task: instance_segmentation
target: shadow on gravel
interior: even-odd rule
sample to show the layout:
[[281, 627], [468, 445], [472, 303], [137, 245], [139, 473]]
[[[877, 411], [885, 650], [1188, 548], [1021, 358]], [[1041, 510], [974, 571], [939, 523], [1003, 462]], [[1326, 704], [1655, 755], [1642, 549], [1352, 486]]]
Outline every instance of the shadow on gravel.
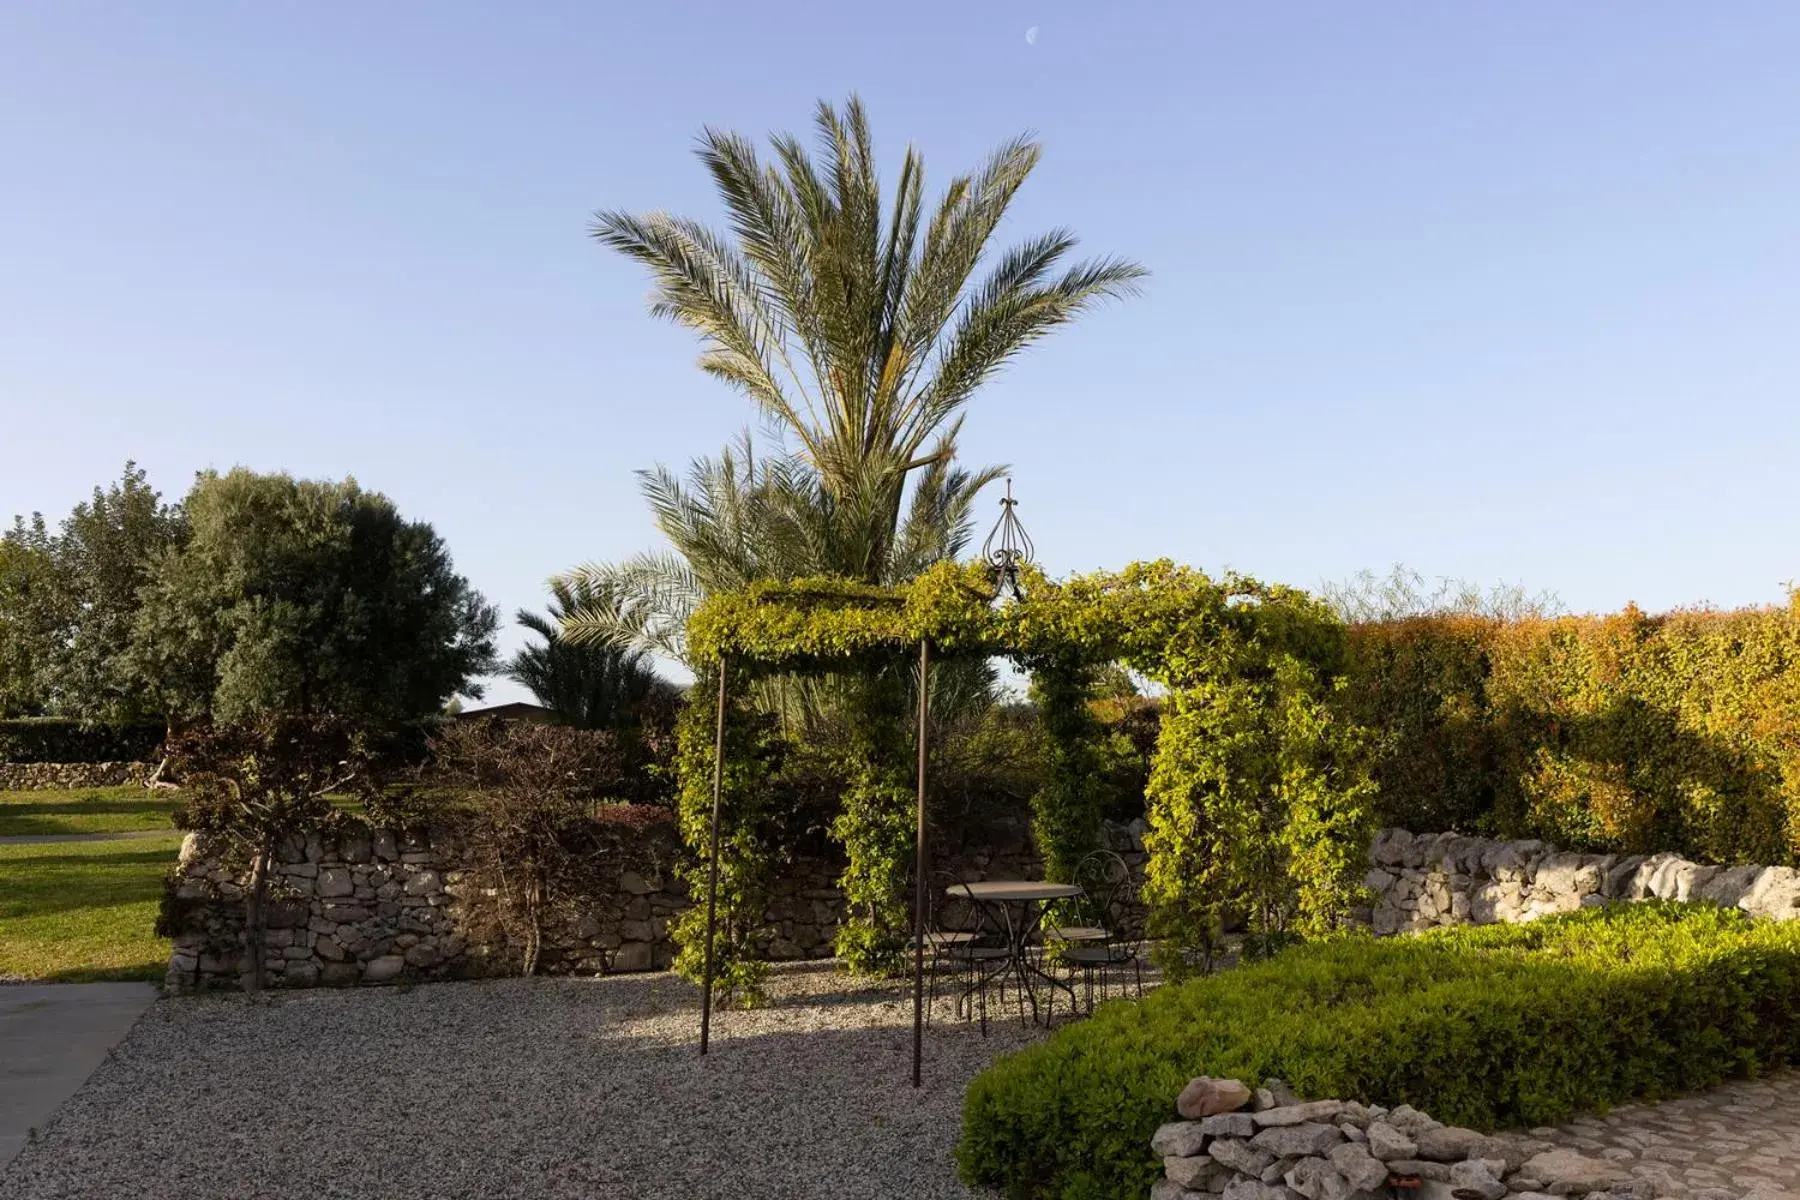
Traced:
[[972, 1196], [955, 1179], [952, 1159], [965, 1083], [998, 1053], [1026, 1043], [1016, 1021], [983, 1039], [975, 1025], [935, 1019], [926, 1042], [925, 1088], [910, 1088], [910, 1005], [894, 985], [836, 987], [830, 975], [783, 972], [777, 1002], [762, 1010], [720, 1013], [711, 1055], [697, 1055], [697, 990], [667, 975], [596, 980], [513, 980], [283, 995], [253, 1005], [231, 996], [162, 1001], [0, 1179], [0, 1193], [13, 1200], [75, 1195], [314, 1196], [574, 1197], [844, 1200]]

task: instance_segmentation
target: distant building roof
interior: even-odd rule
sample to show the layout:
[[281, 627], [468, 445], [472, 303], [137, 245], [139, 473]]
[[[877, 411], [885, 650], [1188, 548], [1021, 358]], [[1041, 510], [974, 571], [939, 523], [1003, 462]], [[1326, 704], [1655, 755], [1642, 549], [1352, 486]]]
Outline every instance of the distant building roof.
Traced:
[[557, 719], [554, 710], [531, 702], [511, 702], [475, 709], [465, 709], [456, 714], [455, 720], [466, 721], [492, 718], [509, 721], [524, 721], [538, 723], [552, 723]]

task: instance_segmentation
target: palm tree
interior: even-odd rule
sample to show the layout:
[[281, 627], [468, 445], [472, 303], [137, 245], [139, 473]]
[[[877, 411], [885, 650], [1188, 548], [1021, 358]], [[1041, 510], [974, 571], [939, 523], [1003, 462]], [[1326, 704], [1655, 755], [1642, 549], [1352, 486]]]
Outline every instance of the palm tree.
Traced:
[[552, 599], [547, 616], [519, 609], [516, 621], [542, 639], [542, 644], [523, 647], [508, 664], [507, 676], [527, 688], [541, 704], [554, 711], [564, 724], [583, 729], [625, 729], [636, 724], [646, 703], [668, 686], [656, 675], [643, 651], [612, 645], [575, 643], [563, 637], [563, 620], [594, 598], [575, 585], [560, 579], [551, 583]]
[[1064, 265], [1076, 239], [1055, 229], [1008, 250], [977, 280], [996, 228], [1042, 152], [1024, 136], [1001, 145], [978, 172], [954, 178], [926, 216], [923, 163], [913, 148], [904, 157], [891, 209], [885, 216], [866, 113], [854, 96], [840, 112], [821, 101], [815, 119], [820, 150], [816, 161], [792, 134], [772, 139], [777, 165], [763, 165], [751, 141], [708, 128], [698, 152], [728, 212], [730, 235], [666, 213], [599, 212], [592, 235], [649, 268], [657, 289], [651, 312], [696, 330], [706, 345], [699, 366], [746, 394], [795, 452], [757, 465], [747, 451], [698, 464], [688, 490], [662, 469], [645, 476], [645, 493], [679, 556], [655, 555], [582, 569], [578, 576], [600, 600], [565, 622], [569, 636], [671, 652], [683, 612], [710, 589], [755, 579], [824, 572], [872, 582], [898, 582], [960, 549], [973, 497], [1002, 469], [966, 470], [954, 465], [963, 408], [976, 389], [1023, 349], [1099, 300], [1132, 292], [1143, 268], [1119, 258]]
[[[591, 564], [571, 572], [558, 582], [580, 593], [580, 601], [564, 618], [564, 633], [576, 642], [621, 646], [684, 661], [686, 619], [707, 594], [740, 588], [754, 581], [843, 573], [844, 552], [835, 502], [808, 463], [796, 454], [758, 455], [753, 438], [746, 433], [715, 458], [694, 459], [684, 481], [665, 466], [639, 472], [640, 490], [671, 550], [643, 552], [616, 564]], [[984, 480], [945, 460], [920, 472], [906, 517], [891, 542], [879, 580], [887, 582], [909, 579], [933, 563], [959, 554], [966, 547], [972, 528], [971, 506]]]

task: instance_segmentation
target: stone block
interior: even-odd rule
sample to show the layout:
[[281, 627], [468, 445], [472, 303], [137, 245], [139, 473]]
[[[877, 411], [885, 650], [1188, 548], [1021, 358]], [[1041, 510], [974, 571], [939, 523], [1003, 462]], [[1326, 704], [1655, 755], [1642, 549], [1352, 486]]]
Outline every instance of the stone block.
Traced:
[[661, 879], [647, 879], [637, 870], [626, 870], [621, 873], [619, 884], [621, 890], [636, 896], [643, 896], [661, 889]]
[[1210, 1192], [1222, 1187], [1234, 1176], [1234, 1172], [1205, 1154], [1189, 1156], [1172, 1156], [1164, 1158], [1165, 1178], [1183, 1188], [1198, 1192]]
[[364, 965], [362, 978], [365, 983], [376, 984], [388, 982], [399, 977], [406, 967], [406, 960], [400, 955], [382, 955], [371, 960]]
[[1440, 1162], [1456, 1162], [1468, 1158], [1471, 1153], [1480, 1150], [1487, 1141], [1486, 1136], [1476, 1131], [1459, 1127], [1441, 1127], [1426, 1130], [1416, 1135], [1417, 1157]]
[[1156, 1154], [1165, 1158], [1174, 1157], [1190, 1157], [1200, 1154], [1206, 1143], [1208, 1135], [1203, 1122], [1193, 1121], [1180, 1121], [1161, 1125], [1151, 1139], [1151, 1148]]
[[425, 869], [414, 872], [404, 883], [403, 891], [406, 896], [419, 897], [442, 891], [442, 878], [436, 870]]
[[361, 966], [352, 962], [326, 962], [320, 969], [319, 982], [326, 986], [345, 986], [355, 984], [361, 977]]
[[1227, 1136], [1247, 1139], [1255, 1134], [1257, 1127], [1254, 1114], [1246, 1112], [1234, 1112], [1211, 1115], [1199, 1121], [1200, 1132], [1208, 1136]]
[[641, 972], [652, 969], [652, 946], [647, 942], [631, 942], [620, 946], [611, 956], [608, 969], [613, 973]]
[[1605, 1190], [1630, 1178], [1629, 1173], [1617, 1164], [1603, 1159], [1591, 1158], [1569, 1149], [1554, 1149], [1537, 1154], [1521, 1166], [1520, 1173], [1542, 1182], [1544, 1190], [1554, 1195], [1578, 1195]]
[[1234, 1111], [1245, 1106], [1252, 1098], [1251, 1090], [1241, 1081], [1231, 1079], [1217, 1080], [1202, 1076], [1191, 1080], [1182, 1091], [1176, 1102], [1177, 1113], [1188, 1119], [1193, 1120], [1217, 1114]]
[[1417, 1153], [1417, 1145], [1415, 1141], [1386, 1121], [1373, 1121], [1367, 1128], [1368, 1150], [1376, 1158], [1383, 1161], [1413, 1159]]
[[1345, 1140], [1342, 1132], [1334, 1125], [1312, 1122], [1265, 1128], [1251, 1139], [1251, 1145], [1276, 1157], [1321, 1156]]
[[1282, 1106], [1257, 1112], [1252, 1117], [1254, 1124], [1261, 1128], [1297, 1125], [1304, 1123], [1334, 1121], [1344, 1110], [1343, 1102], [1335, 1100], [1322, 1100]]
[[1277, 1159], [1277, 1155], [1252, 1145], [1246, 1141], [1234, 1138], [1218, 1138], [1210, 1142], [1206, 1148], [1208, 1154], [1217, 1161], [1242, 1174], [1257, 1177]]
[[1356, 1192], [1374, 1190], [1384, 1185], [1388, 1177], [1388, 1169], [1385, 1164], [1371, 1155], [1366, 1149], [1358, 1145], [1345, 1144], [1333, 1148], [1328, 1155], [1328, 1160], [1349, 1185], [1349, 1191]]

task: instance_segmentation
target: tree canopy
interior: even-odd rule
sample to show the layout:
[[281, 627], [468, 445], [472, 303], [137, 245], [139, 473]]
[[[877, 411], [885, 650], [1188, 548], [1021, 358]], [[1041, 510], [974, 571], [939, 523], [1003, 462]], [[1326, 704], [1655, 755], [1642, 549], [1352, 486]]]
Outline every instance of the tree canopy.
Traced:
[[164, 504], [142, 469], [128, 461], [120, 479], [75, 507], [53, 532], [40, 513], [18, 518], [0, 541], [0, 706], [12, 714], [51, 711], [92, 721], [127, 721], [156, 713], [156, 700], [129, 668], [126, 654], [142, 588], [160, 556], [182, 545], [188, 529], [181, 506]]
[[163, 555], [144, 590], [131, 641], [132, 667], [172, 720], [238, 721], [264, 712], [325, 713], [382, 723], [406, 722], [435, 714], [453, 694], [481, 695], [473, 678], [493, 668], [497, 611], [456, 572], [443, 542], [428, 523], [406, 520], [386, 497], [346, 482], [299, 481], [285, 474], [257, 474], [241, 468], [225, 474], [203, 473], [184, 503], [192, 534], [182, 550]]
[[585, 599], [581, 586], [560, 579], [552, 582], [552, 602], [546, 615], [520, 609], [515, 620], [542, 640], [519, 649], [506, 668], [508, 677], [527, 688], [540, 704], [554, 711], [564, 724], [583, 730], [622, 730], [637, 724], [646, 704], [661, 697], [673, 701], [674, 688], [656, 675], [644, 652], [625, 647], [573, 642], [563, 637], [562, 620]]

